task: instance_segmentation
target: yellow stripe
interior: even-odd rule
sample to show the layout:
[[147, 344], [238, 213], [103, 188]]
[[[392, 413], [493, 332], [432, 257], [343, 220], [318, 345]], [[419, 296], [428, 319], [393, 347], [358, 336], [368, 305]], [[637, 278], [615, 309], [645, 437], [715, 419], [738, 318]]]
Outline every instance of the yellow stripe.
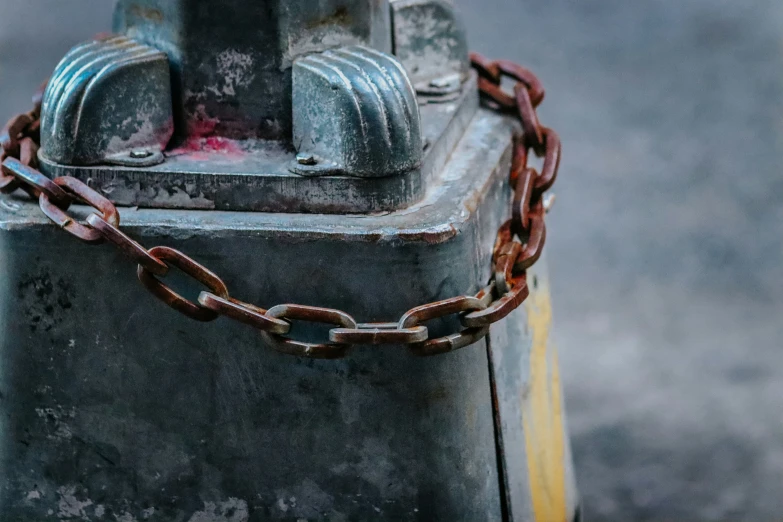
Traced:
[[556, 349], [548, 346], [549, 334], [552, 320], [551, 305], [548, 288], [541, 285], [533, 291], [526, 302], [528, 324], [533, 336], [530, 366], [529, 393], [522, 393], [523, 419], [533, 512], [536, 522], [567, 522], [567, 516], [564, 457], [565, 453], [561, 393], [558, 359]]

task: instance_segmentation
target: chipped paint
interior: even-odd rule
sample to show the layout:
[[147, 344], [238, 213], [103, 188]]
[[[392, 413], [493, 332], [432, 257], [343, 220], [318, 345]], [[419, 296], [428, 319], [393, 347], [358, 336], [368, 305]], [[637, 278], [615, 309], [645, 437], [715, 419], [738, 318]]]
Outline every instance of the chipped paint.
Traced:
[[121, 125], [117, 126], [110, 122], [105, 123], [102, 128], [106, 133], [113, 133], [104, 150], [105, 157], [128, 152], [137, 148], [148, 150], [154, 149], [159, 151], [163, 150], [174, 132], [173, 118], [168, 125], [162, 127], [157, 120], [156, 108], [141, 107], [138, 111], [135, 119], [127, 118]]
[[62, 520], [67, 519], [78, 519], [89, 520], [86, 509], [94, 504], [88, 499], [81, 501], [76, 496], [77, 490], [77, 486], [64, 486], [57, 489], [57, 493], [59, 497], [57, 505], [58, 508], [57, 517]]
[[247, 87], [251, 85], [255, 78], [253, 71], [254, 61], [253, 55], [242, 53], [234, 49], [226, 49], [217, 56], [217, 73], [224, 83], [220, 86], [215, 86], [207, 87], [208, 90], [219, 96], [235, 96], [237, 87]]
[[41, 120], [41, 151], [50, 159], [67, 165], [104, 163], [108, 160], [123, 161], [130, 150], [137, 148], [159, 152], [164, 148], [174, 132], [169, 64], [166, 53], [125, 36], [117, 36], [75, 48], [65, 60], [89, 59], [93, 67], [89, 68], [58, 67], [44, 94], [44, 110]]
[[76, 412], [75, 408], [67, 409], [60, 405], [53, 407], [43, 408], [39, 407], [34, 409], [38, 417], [45, 420], [50, 429], [46, 437], [51, 440], [61, 440], [66, 441], [71, 439], [73, 435], [71, 427], [66, 420], [75, 418]]
[[230, 498], [222, 502], [204, 502], [204, 509], [193, 514], [188, 520], [188, 522], [248, 522], [249, 518], [249, 514], [247, 501], [235, 498]]

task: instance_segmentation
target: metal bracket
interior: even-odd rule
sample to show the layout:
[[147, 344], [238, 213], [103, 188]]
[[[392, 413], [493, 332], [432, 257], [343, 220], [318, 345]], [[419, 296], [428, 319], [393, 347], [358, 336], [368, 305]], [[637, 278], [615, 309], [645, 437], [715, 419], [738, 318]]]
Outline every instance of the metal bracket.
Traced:
[[[42, 109], [41, 136], [43, 154], [52, 161], [72, 165], [90, 165], [102, 163], [145, 166], [163, 162], [161, 153], [174, 132], [168, 58], [165, 53], [124, 36], [117, 36], [80, 45], [67, 54], [54, 73], [44, 96]], [[137, 151], [147, 151], [142, 157]]]

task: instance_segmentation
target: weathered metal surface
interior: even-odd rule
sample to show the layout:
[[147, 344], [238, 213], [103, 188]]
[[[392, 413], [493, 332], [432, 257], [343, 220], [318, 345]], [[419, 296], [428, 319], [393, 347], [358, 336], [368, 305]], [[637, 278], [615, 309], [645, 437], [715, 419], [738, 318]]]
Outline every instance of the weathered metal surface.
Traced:
[[[297, 206], [284, 202], [285, 215], [140, 209], [123, 212], [123, 232], [116, 208], [88, 184], [67, 175], [50, 180], [33, 169], [38, 108], [8, 125], [2, 136], [4, 193], [21, 187], [37, 200], [45, 216], [85, 242], [74, 247], [52, 236], [31, 204], [0, 200], [0, 256], [12, 275], [2, 284], [19, 292], [13, 306], [0, 305], [0, 326], [7, 326], [11, 339], [0, 341], [0, 392], [7, 388], [8, 401], [1, 401], [0, 450], [0, 515], [17, 519], [148, 520], [243, 522], [272, 519], [491, 520], [565, 520], [573, 516], [576, 496], [568, 490], [558, 378], [546, 346], [547, 318], [540, 301], [529, 302], [531, 350], [510, 348], [511, 355], [530, 353], [530, 395], [521, 424], [513, 426], [513, 397], [525, 379], [521, 367], [496, 366], [497, 328], [519, 329], [518, 308], [529, 294], [527, 270], [541, 255], [546, 235], [543, 195], [557, 175], [561, 145], [555, 132], [540, 125], [535, 111], [544, 94], [533, 73], [511, 63], [474, 57], [484, 102], [519, 118], [522, 132], [508, 120], [483, 112], [471, 119], [476, 98], [465, 88], [460, 99], [433, 112], [443, 124], [423, 167], [447, 164], [418, 173], [424, 199], [402, 210], [366, 215], [293, 214]], [[376, 50], [354, 48], [310, 54], [296, 63], [328, 80], [322, 87], [305, 75], [294, 108], [295, 138], [313, 141], [310, 150], [299, 142], [293, 173], [374, 175], [403, 172], [418, 165], [421, 150], [415, 94], [400, 64]], [[112, 291], [94, 294], [95, 274], [106, 272], [115, 255], [107, 250], [83, 253], [84, 244], [105, 240], [119, 247], [113, 251], [139, 262], [138, 278], [168, 309], [152, 300], [142, 306], [130, 295], [133, 278], [114, 273], [100, 282]], [[222, 130], [197, 142], [232, 146], [264, 142]], [[224, 316], [254, 328], [204, 329], [183, 319], [211, 322]], [[407, 285], [378, 286], [390, 268], [404, 275]], [[179, 15], [200, 17], [209, 11], [194, 0]], [[545, 159], [541, 175], [527, 165], [531, 151]], [[525, 461], [507, 443], [522, 432]], [[80, 201], [99, 211], [81, 225]], [[517, 81], [512, 94], [504, 90], [500, 80], [507, 76]], [[357, 115], [342, 122], [339, 111], [354, 105]], [[141, 161], [150, 158], [146, 150], [134, 150], [127, 157]], [[523, 464], [527, 464], [528, 489], [520, 488]], [[268, 143], [249, 154], [257, 159], [270, 150]], [[218, 175], [227, 173], [212, 162], [203, 169]], [[181, 18], [172, 27], [199, 26]], [[423, 363], [412, 355], [441, 355]], [[401, 316], [395, 327], [378, 321]], [[292, 14], [269, 13], [278, 22]], [[331, 110], [336, 125], [325, 126]], [[392, 343], [391, 352], [373, 346]], [[541, 276], [531, 272], [535, 288]]]
[[405, 173], [419, 167], [422, 156], [421, 125], [416, 95], [403, 67], [393, 56], [360, 46], [353, 46], [308, 55], [295, 61], [293, 71], [293, 142], [297, 151], [311, 158], [305, 165], [296, 165], [293, 170], [301, 175], [314, 176], [341, 174], [363, 177], [383, 177]]
[[[126, 34], [78, 46], [59, 65], [44, 108], [45, 141], [40, 167], [52, 177], [67, 175], [86, 181], [117, 204], [144, 207], [330, 213], [392, 211], [421, 200], [431, 170], [442, 166], [436, 161], [450, 152], [475, 107], [475, 88], [462, 82], [468, 76], [464, 33], [452, 8], [442, 2], [396, 3], [392, 10], [387, 0], [279, 1], [214, 3], [206, 0], [120, 0], [116, 9], [115, 30]], [[448, 94], [446, 108], [419, 110], [407, 76], [413, 70], [430, 85], [422, 92]], [[298, 58], [303, 66], [325, 60], [339, 63], [339, 80], [315, 81], [312, 67], [299, 67], [301, 82], [294, 83], [292, 70]], [[405, 72], [391, 54], [391, 10], [398, 14], [394, 37], [409, 69]], [[82, 100], [91, 102], [81, 109], [77, 103], [57, 104], [57, 100]], [[421, 69], [425, 59], [435, 60], [429, 70]], [[166, 148], [173, 121], [175, 137]], [[357, 44], [371, 49], [357, 53]], [[129, 100], [117, 109], [117, 99]], [[86, 59], [92, 68], [79, 68]], [[424, 104], [433, 97], [424, 96], [419, 101]], [[171, 65], [164, 68], [164, 53]]]
[[[0, 256], [9, 273], [1, 290], [17, 299], [0, 303], [0, 325], [5, 333], [0, 341], [2, 409], [1, 512], [15, 520], [100, 520], [100, 516], [152, 521], [340, 519], [411, 520], [498, 520], [502, 515], [486, 351], [477, 346], [425, 361], [398, 349], [362, 347], [338, 361], [303, 361], [275, 352], [250, 328], [194, 324], [155, 301], [142, 301], [143, 293], [119, 253], [78, 243], [47, 223], [35, 205], [6, 197], [0, 206]], [[124, 230], [143, 242], [181, 248], [211, 269], [230, 275], [225, 282], [246, 300], [268, 306], [279, 302], [302, 302], [346, 310], [366, 322], [399, 315], [417, 303], [479, 290], [489, 278], [490, 257], [498, 223], [506, 218], [509, 189], [505, 182], [511, 158], [510, 128], [507, 120], [483, 111], [474, 119], [447, 167], [433, 177], [433, 188], [421, 203], [403, 211], [374, 216], [347, 216], [122, 209]], [[297, 338], [324, 339], [322, 330], [298, 324]], [[454, 330], [455, 320], [427, 323], [436, 335]], [[409, 285], [387, 284], [389, 270], [406, 275]], [[198, 292], [186, 281], [177, 284], [179, 294], [193, 298]]]
[[159, 163], [163, 160], [161, 153], [166, 147], [174, 131], [168, 58], [163, 52], [123, 36], [115, 36], [80, 45], [68, 53], [53, 74], [43, 99], [41, 129], [41, 142], [44, 155], [59, 163], [74, 165], [88, 165], [101, 163], [139, 165]]
[[145, 169], [122, 166], [68, 166], [55, 163], [41, 155], [41, 168], [50, 176], [70, 175], [86, 181], [117, 204], [143, 207], [326, 213], [389, 211], [409, 206], [423, 197], [427, 181], [440, 170], [478, 107], [475, 78], [465, 84], [459, 98], [448, 103], [420, 106], [423, 155], [421, 166], [399, 175], [368, 179], [345, 176], [304, 177], [289, 170], [297, 164], [295, 153], [275, 142], [254, 140], [235, 141], [217, 137], [201, 139], [190, 147], [180, 147], [166, 152], [166, 162]]
[[250, 2], [242, 0], [119, 0], [114, 25], [115, 32], [128, 34], [168, 53], [172, 68], [175, 113], [177, 118], [177, 135], [179, 139], [216, 136], [234, 139], [254, 138], [291, 141], [291, 70], [294, 59], [302, 55], [348, 45], [366, 45], [386, 52], [390, 51], [389, 5], [387, 0], [318, 0], [267, 0]]
[[[514, 189], [512, 217], [499, 228], [493, 255], [493, 282], [473, 296], [466, 294], [418, 306], [407, 311], [399, 321], [400, 335], [421, 326], [421, 322], [458, 314], [464, 328], [439, 337], [430, 337], [428, 329], [424, 341], [411, 343], [413, 353], [425, 356], [438, 355], [466, 347], [485, 337], [491, 325], [503, 319], [528, 297], [526, 270], [540, 258], [546, 238], [543, 194], [557, 178], [560, 154], [560, 143], [556, 133], [539, 125], [535, 107], [545, 95], [536, 77], [524, 68], [503, 62], [490, 62], [477, 55], [473, 58], [483, 83], [481, 94], [490, 102], [502, 106], [507, 95], [501, 85], [502, 76], [512, 76], [520, 81], [514, 86], [516, 104], [507, 108], [518, 111], [524, 133], [515, 135], [509, 182]], [[134, 255], [139, 246], [119, 231], [119, 219], [115, 207], [99, 194], [77, 179], [66, 176], [56, 178], [51, 186], [61, 192], [60, 186], [68, 188], [70, 197], [66, 199], [36, 182], [28, 183], [28, 170], [40, 178], [40, 174], [13, 157], [2, 165], [3, 171], [23, 184], [27, 190], [40, 191], [40, 207], [44, 214], [67, 231], [88, 242], [104, 241], [101, 232], [79, 224], [64, 212], [71, 203], [82, 201], [101, 211], [100, 224], [116, 228], [104, 238], [119, 246], [124, 253]], [[272, 332], [269, 326], [280, 320], [299, 319], [340, 326], [342, 330], [358, 330], [357, 321], [345, 311], [287, 303], [263, 312], [255, 305], [249, 306], [242, 319], [262, 313], [268, 321], [243, 320], [259, 327], [266, 342], [278, 351], [313, 358], [341, 358], [351, 346], [343, 343], [303, 343]], [[224, 282], [215, 274], [177, 249], [155, 247], [144, 253], [164, 266], [167, 260], [212, 290], [208, 295], [234, 306], [227, 308], [234, 318], [242, 302], [230, 297]], [[145, 263], [139, 265], [138, 274], [143, 284], [157, 297], [185, 315], [201, 321], [212, 321], [218, 317], [218, 311], [201, 303], [205, 296], [201, 296], [198, 303], [184, 298], [154, 276], [159, 272], [157, 265], [148, 270]], [[531, 150], [545, 158], [541, 176], [526, 163]], [[15, 123], [13, 119], [1, 133], [9, 137]], [[14, 154], [6, 140], [3, 147], [4, 154]], [[387, 337], [388, 333], [373, 337], [374, 344]], [[354, 58], [362, 56], [358, 52], [348, 54]], [[361, 119], [357, 123], [365, 126], [369, 121]], [[331, 80], [348, 79], [345, 74]], [[313, 159], [309, 157], [302, 163], [310, 163]]]
[[417, 92], [430, 96], [429, 101], [439, 101], [459, 91], [461, 83], [466, 79], [469, 72], [468, 45], [465, 28], [451, 0], [391, 0], [394, 53], [407, 69]]

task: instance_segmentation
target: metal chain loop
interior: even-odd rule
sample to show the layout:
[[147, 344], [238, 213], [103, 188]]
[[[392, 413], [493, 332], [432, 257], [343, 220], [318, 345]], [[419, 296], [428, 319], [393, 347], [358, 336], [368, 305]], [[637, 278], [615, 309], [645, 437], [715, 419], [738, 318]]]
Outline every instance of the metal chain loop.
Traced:
[[[477, 74], [481, 98], [489, 107], [518, 117], [522, 132], [515, 137], [509, 183], [514, 191], [511, 216], [499, 229], [493, 254], [493, 276], [489, 285], [474, 296], [460, 296], [416, 307], [406, 312], [398, 322], [358, 324], [351, 316], [340, 310], [292, 304], [279, 305], [267, 310], [231, 297], [223, 281], [215, 274], [178, 250], [160, 246], [148, 250], [119, 229], [119, 215], [114, 205], [105, 197], [75, 178], [61, 177], [53, 181], [36, 169], [40, 129], [41, 104], [45, 83], [33, 97], [33, 110], [10, 119], [0, 132], [0, 192], [10, 193], [20, 188], [38, 200], [43, 212], [63, 229], [88, 242], [108, 241], [138, 265], [138, 278], [153, 295], [184, 315], [200, 321], [210, 321], [223, 316], [258, 329], [267, 345], [281, 352], [302, 357], [329, 359], [342, 357], [355, 345], [407, 345], [414, 354], [425, 356], [445, 353], [476, 343], [488, 334], [490, 325], [503, 319], [520, 306], [529, 295], [526, 271], [540, 258], [546, 239], [545, 217], [554, 195], [544, 196], [556, 180], [561, 158], [561, 142], [556, 132], [540, 124], [536, 109], [546, 96], [542, 84], [530, 70], [507, 60], [491, 61], [474, 52], [469, 58]], [[172, 265], [210, 289], [199, 294], [198, 303], [185, 299], [158, 279], [168, 273]], [[286, 337], [292, 329], [291, 319], [337, 326], [330, 329], [328, 343], [309, 343]], [[428, 328], [420, 323], [457, 314], [464, 330], [430, 340]], [[86, 219], [87, 225], [79, 224], [65, 212], [73, 202], [82, 202], [96, 209], [100, 214], [91, 213]], [[540, 173], [527, 164], [531, 150], [544, 161]], [[516, 81], [512, 93], [503, 89], [503, 78]]]
[[114, 225], [108, 222], [96, 214], [90, 214], [87, 218], [87, 222], [90, 227], [102, 235], [104, 239], [117, 246], [124, 255], [153, 274], [160, 276], [164, 275], [168, 272], [169, 268], [164, 262], [154, 257], [141, 245], [132, 239]]
[[290, 332], [291, 324], [284, 320], [276, 318], [266, 315], [268, 311], [254, 305], [240, 301], [230, 297], [224, 298], [209, 292], [201, 292], [198, 300], [201, 305], [215, 312], [220, 315], [227, 317], [260, 330], [275, 334], [284, 335]]
[[524, 248], [515, 265], [515, 271], [521, 271], [526, 270], [532, 266], [540, 257], [543, 251], [546, 238], [546, 228], [544, 219], [545, 213], [543, 202], [539, 201], [530, 212], [530, 218], [531, 224], [529, 234], [525, 244]]
[[[350, 329], [356, 329], [358, 326], [355, 320], [348, 314], [339, 310], [295, 304], [285, 304], [276, 306], [268, 310], [265, 315], [272, 318], [306, 321], [316, 323], [336, 325]], [[321, 359], [331, 359], [344, 357], [350, 345], [339, 343], [311, 343], [299, 341], [262, 331], [262, 336], [272, 348], [283, 353], [305, 357]]]
[[[470, 296], [460, 296], [433, 303], [429, 303], [412, 309], [402, 316], [399, 322], [399, 328], [410, 328], [418, 326], [423, 322], [445, 317], [451, 315], [486, 309], [487, 305], [482, 299]], [[412, 345], [410, 350], [417, 355], [427, 356], [445, 353], [468, 346], [486, 334], [481, 335], [480, 329], [470, 329]]]
[[[188, 300], [181, 296], [156, 278], [154, 274], [139, 264], [137, 272], [138, 278], [147, 289], [156, 297], [177, 311], [193, 319], [204, 322], [212, 321], [218, 317], [217, 313], [210, 309]], [[207, 287], [215, 294], [224, 299], [228, 299], [228, 291], [226, 286], [218, 276], [196, 261], [177, 250], [167, 247], [157, 246], [148, 251], [150, 255], [177, 268], [194, 279]]]
[[543, 146], [543, 139], [542, 130], [535, 107], [532, 100], [530, 91], [526, 85], [520, 82], [514, 87], [516, 106], [523, 130], [524, 142], [526, 147], [532, 148], [537, 151], [541, 151]]
[[509, 60], [501, 59], [496, 61], [497, 66], [502, 76], [506, 76], [520, 83], [524, 84], [530, 93], [530, 97], [534, 107], [538, 107], [543, 101], [545, 97], [545, 91], [542, 84], [537, 76], [530, 70]]
[[526, 168], [521, 177], [517, 180], [514, 192], [514, 198], [512, 204], [512, 231], [517, 235], [521, 237], [528, 231], [530, 224], [530, 208], [537, 176], [536, 170], [530, 168]]
[[6, 124], [0, 132], [0, 146], [3, 150], [5, 155], [12, 156], [17, 156], [19, 153], [19, 140], [25, 129], [33, 123], [34, 119], [29, 112], [13, 116]]
[[[74, 200], [85, 203], [101, 213], [103, 220], [115, 228], [119, 227], [120, 217], [116, 207], [107, 199], [76, 178], [65, 176], [54, 179], [55, 185], [64, 189]], [[64, 230], [85, 242], [95, 244], [103, 242], [104, 236], [98, 231], [77, 222], [62, 209], [51, 201], [47, 193], [41, 192], [39, 199], [39, 205], [43, 213], [54, 223]]]
[[[561, 150], [561, 142], [558, 134], [550, 128], [542, 127], [541, 130], [543, 141], [540, 157], [544, 157], [542, 169], [536, 180], [534, 201], [551, 188], [556, 179], [560, 164]], [[513, 187], [518, 175], [528, 168], [529, 149], [526, 145], [523, 137], [516, 137], [515, 142], [511, 181]]]
[[529, 289], [527, 284], [526, 273], [519, 274], [513, 277], [513, 284], [508, 292], [493, 302], [486, 309], [466, 314], [461, 319], [461, 324], [467, 328], [477, 328], [486, 327], [503, 319], [520, 306], [529, 295]]
[[[470, 59], [472, 65], [479, 75], [478, 83], [481, 94], [492, 101], [496, 105], [496, 109], [507, 111], [521, 111], [518, 102], [518, 87], [523, 87], [528, 92], [529, 104], [533, 109], [541, 103], [546, 95], [541, 83], [535, 74], [523, 67], [507, 60], [490, 61], [478, 53], [470, 53]], [[501, 81], [505, 77], [515, 80], [517, 84], [513, 95], [505, 92], [501, 85]]]
[[67, 209], [71, 203], [71, 198], [68, 193], [43, 174], [35, 169], [25, 165], [18, 159], [10, 157], [5, 159], [2, 165], [2, 169], [5, 174], [9, 176], [14, 176], [17, 180], [24, 184], [23, 188], [27, 191], [30, 196], [38, 199], [41, 194], [45, 194], [51, 202], [56, 204], [62, 209]]
[[410, 328], [400, 328], [399, 323], [367, 323], [365, 324], [358, 324], [357, 328], [335, 328], [330, 330], [329, 337], [332, 342], [356, 345], [379, 345], [412, 344], [428, 340], [428, 329], [423, 326], [417, 326]]

